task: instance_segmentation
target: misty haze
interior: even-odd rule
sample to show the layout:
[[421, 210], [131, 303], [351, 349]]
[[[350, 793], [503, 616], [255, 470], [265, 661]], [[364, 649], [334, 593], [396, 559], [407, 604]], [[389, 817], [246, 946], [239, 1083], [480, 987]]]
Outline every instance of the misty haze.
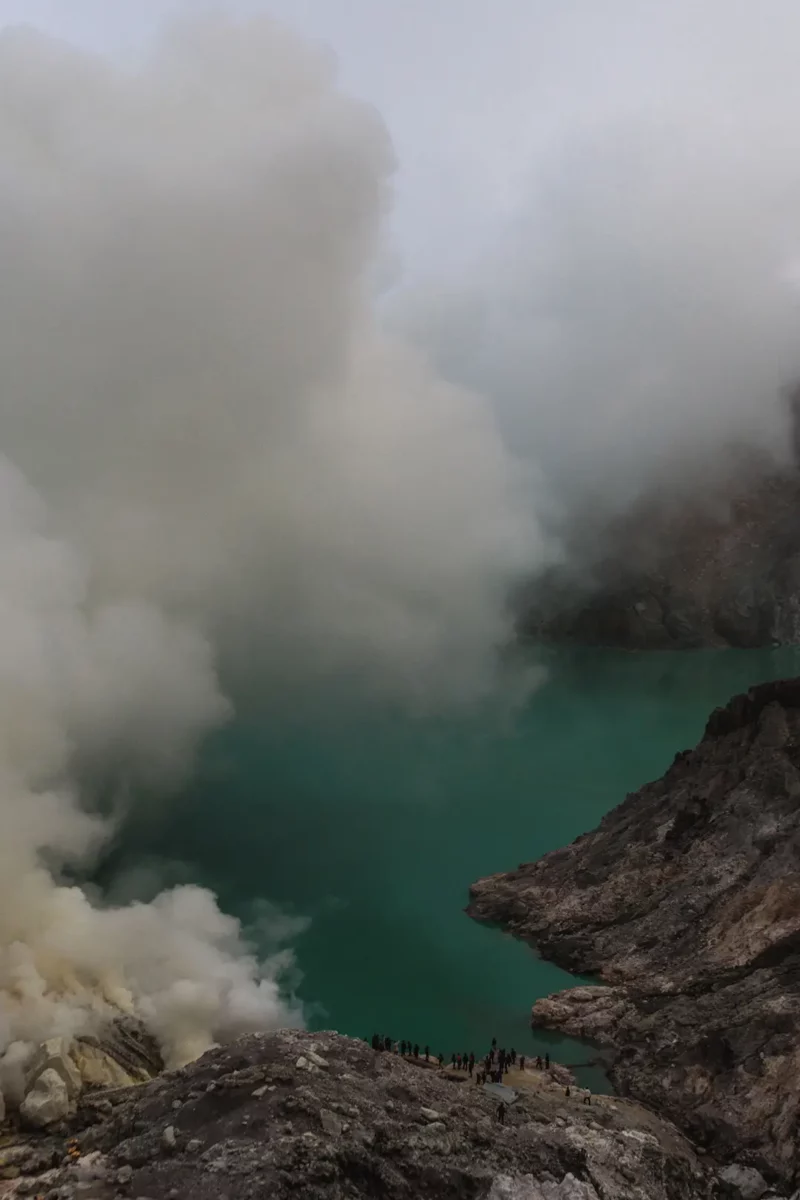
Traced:
[[[290, 1027], [435, 1043], [435, 1051], [487, 1050], [490, 1039], [575, 1065], [591, 1057], [574, 1035], [531, 1030], [530, 1004], [573, 981], [564, 970], [463, 915], [470, 883], [569, 843], [701, 736], [709, 711], [757, 681], [800, 674], [800, 162], [796, 150], [800, 9], [789, 3], [498, 0], [218, 2], [213, 11], [169, 0], [113, 5], [0, 2], [0, 1091], [15, 1113], [41, 1042], [95, 1036], [125, 1015], [152, 1036], [168, 1069], [244, 1034]], [[613, 1091], [601, 1062], [578, 1074], [597, 1091]]]

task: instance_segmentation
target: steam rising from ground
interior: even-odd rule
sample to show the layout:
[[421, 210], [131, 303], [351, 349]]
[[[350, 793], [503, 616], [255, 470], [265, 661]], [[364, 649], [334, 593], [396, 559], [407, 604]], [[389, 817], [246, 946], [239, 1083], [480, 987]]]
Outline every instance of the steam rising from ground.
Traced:
[[145, 1016], [176, 1060], [238, 1030], [292, 1019], [279, 995], [279, 962], [265, 968], [249, 957], [238, 926], [200, 889], [180, 888], [146, 904], [103, 910], [55, 876], [88, 862], [112, 831], [111, 820], [90, 813], [81, 789], [91, 778], [115, 783], [119, 799], [139, 789], [166, 790], [180, 783], [203, 736], [231, 714], [217, 669], [244, 651], [279, 678], [357, 678], [364, 686], [425, 703], [491, 688], [498, 648], [507, 636], [505, 598], [509, 584], [545, 551], [521, 501], [520, 480], [483, 401], [436, 378], [418, 354], [383, 337], [369, 312], [367, 275], [376, 251], [392, 162], [385, 131], [374, 111], [339, 94], [328, 56], [261, 20], [241, 27], [209, 20], [177, 28], [148, 66], [131, 75], [29, 31], [0, 36], [0, 363], [0, 921], [0, 1046], [83, 1029], [110, 1004]]

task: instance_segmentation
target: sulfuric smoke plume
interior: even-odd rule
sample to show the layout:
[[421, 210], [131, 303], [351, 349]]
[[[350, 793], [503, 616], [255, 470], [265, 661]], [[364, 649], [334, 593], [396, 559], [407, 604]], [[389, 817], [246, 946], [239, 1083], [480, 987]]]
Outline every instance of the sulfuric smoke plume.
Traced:
[[145, 1018], [174, 1062], [194, 1055], [214, 1039], [299, 1018], [280, 992], [281, 959], [260, 965], [209, 892], [178, 887], [149, 903], [105, 908], [69, 882], [70, 873], [87, 867], [114, 831], [113, 817], [100, 815], [87, 781], [100, 776], [120, 805], [140, 794], [165, 796], [186, 777], [201, 740], [234, 711], [226, 664], [248, 656], [269, 679], [355, 680], [366, 690], [425, 705], [484, 693], [494, 682], [498, 650], [508, 638], [508, 586], [548, 552], [523, 500], [523, 481], [482, 398], [437, 378], [419, 353], [382, 333], [371, 310], [369, 281], [390, 196], [392, 149], [377, 113], [340, 92], [331, 58], [264, 19], [238, 24], [211, 19], [177, 26], [142, 67], [129, 71], [28, 30], [0, 35], [0, 605], [0, 1047], [14, 1063], [26, 1045], [55, 1034], [81, 1032], [119, 1009]]

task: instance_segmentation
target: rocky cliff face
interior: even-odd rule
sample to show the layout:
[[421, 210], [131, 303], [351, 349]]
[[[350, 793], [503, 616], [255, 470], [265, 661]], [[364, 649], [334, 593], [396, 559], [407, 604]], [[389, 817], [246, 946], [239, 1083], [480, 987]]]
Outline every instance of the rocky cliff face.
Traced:
[[620, 1099], [598, 1096], [589, 1106], [547, 1077], [521, 1092], [500, 1126], [495, 1097], [462, 1076], [370, 1050], [364, 1043], [336, 1035], [282, 1031], [274, 1035], [252, 1035], [142, 1086], [83, 1093], [75, 1114], [55, 1129], [31, 1134], [7, 1125], [0, 1154], [0, 1196], [41, 1195], [50, 1200], [137, 1200], [282, 1200], [291, 1196], [305, 1200], [459, 1198], [498, 1200], [683, 1200], [731, 1194], [671, 1123]]
[[720, 1158], [735, 1159], [786, 1185], [798, 1182], [800, 1094], [800, 679], [757, 686], [713, 714], [697, 748], [680, 754], [663, 778], [640, 789], [604, 818], [597, 830], [534, 863], [473, 885], [469, 913], [480, 920], [495, 922], [536, 945], [542, 954], [571, 970], [595, 975], [604, 986], [580, 987], [537, 1003], [532, 1022], [603, 1043], [617, 1051], [611, 1077], [622, 1093], [654, 1105]]
[[689, 648], [703, 646], [753, 647], [800, 642], [800, 475], [796, 469], [781, 470], [750, 464], [749, 468], [681, 502], [646, 499], [609, 527], [595, 528], [583, 521], [567, 561], [581, 564], [580, 573], [572, 564], [553, 571], [530, 588], [520, 603], [522, 635], [544, 640], [635, 649]]

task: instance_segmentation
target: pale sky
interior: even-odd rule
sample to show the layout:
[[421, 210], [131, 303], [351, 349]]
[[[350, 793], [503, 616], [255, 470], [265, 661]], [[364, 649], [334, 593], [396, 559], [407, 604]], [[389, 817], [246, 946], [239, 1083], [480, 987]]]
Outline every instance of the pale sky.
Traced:
[[[392, 132], [400, 165], [395, 223], [404, 250], [415, 261], [433, 254], [446, 259], [486, 230], [511, 207], [535, 168], [537, 153], [575, 128], [655, 112], [680, 113], [703, 107], [724, 125], [727, 112], [733, 125], [752, 97], [764, 105], [796, 110], [798, 88], [795, 65], [800, 19], [796, 0], [687, 0], [666, 6], [662, 0], [436, 0], [219, 0], [211, 7], [235, 14], [266, 12], [334, 47], [346, 86], [377, 104]], [[84, 45], [125, 55], [136, 54], [168, 17], [206, 9], [198, 0], [0, 0], [0, 24], [29, 23]]]

